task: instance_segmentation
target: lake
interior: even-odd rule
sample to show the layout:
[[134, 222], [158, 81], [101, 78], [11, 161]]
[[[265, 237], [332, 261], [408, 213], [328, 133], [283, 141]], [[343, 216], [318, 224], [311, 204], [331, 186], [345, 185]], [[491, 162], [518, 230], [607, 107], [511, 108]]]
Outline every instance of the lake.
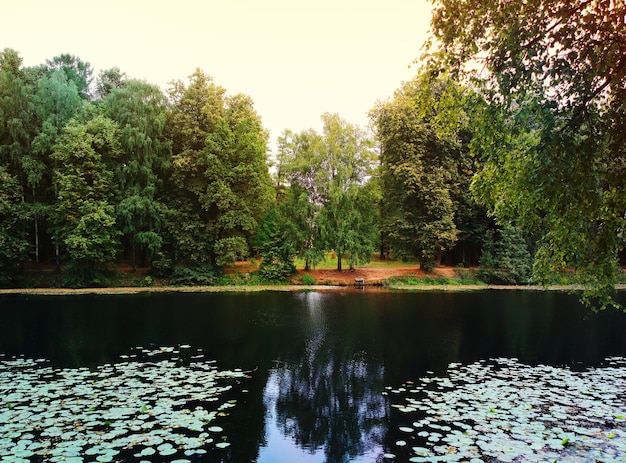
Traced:
[[[595, 314], [582, 308], [574, 295], [541, 291], [411, 292], [371, 291], [367, 289], [323, 292], [198, 293], [60, 296], [0, 296], [0, 461], [25, 462], [55, 461], [194, 462], [448, 462], [625, 461], [626, 447], [626, 314], [613, 310]], [[625, 292], [617, 298], [625, 305]]]

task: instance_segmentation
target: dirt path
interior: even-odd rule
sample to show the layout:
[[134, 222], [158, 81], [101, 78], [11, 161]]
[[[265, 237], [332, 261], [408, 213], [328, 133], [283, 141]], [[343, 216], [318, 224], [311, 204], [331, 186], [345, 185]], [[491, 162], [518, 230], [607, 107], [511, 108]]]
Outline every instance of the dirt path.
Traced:
[[[354, 285], [356, 279], [362, 279], [366, 285], [373, 285], [382, 284], [383, 281], [392, 277], [397, 277], [411, 275], [418, 277], [418, 278], [427, 276], [426, 273], [418, 268], [401, 267], [369, 268], [356, 268], [354, 271], [346, 270], [339, 271], [326, 269], [320, 270], [308, 270], [310, 271], [299, 270], [295, 276], [291, 279], [292, 282], [297, 283], [301, 282], [304, 274], [307, 274], [314, 278], [317, 284], [323, 284], [345, 286]], [[434, 277], [441, 276], [452, 278], [455, 274], [455, 269], [452, 267], [438, 267], [429, 275]]]

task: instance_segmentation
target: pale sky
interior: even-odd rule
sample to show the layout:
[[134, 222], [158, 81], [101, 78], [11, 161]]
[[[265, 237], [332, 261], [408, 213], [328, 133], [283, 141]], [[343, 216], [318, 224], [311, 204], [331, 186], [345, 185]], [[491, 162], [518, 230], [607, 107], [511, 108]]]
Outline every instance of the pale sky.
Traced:
[[185, 80], [198, 66], [231, 94], [242, 93], [251, 96], [273, 143], [284, 129], [299, 131], [311, 128], [321, 130], [320, 117], [324, 112], [336, 113], [350, 122], [365, 127], [368, 122], [367, 114], [376, 101], [388, 98], [403, 82], [411, 79], [416, 71], [410, 64], [420, 56], [429, 25], [431, 5], [428, 0], [322, 0], [303, 2], [295, 0], [168, 0], [3, 0], [1, 10], [0, 49], [12, 48], [19, 52], [26, 66], [36, 65], [63, 53], [73, 54], [92, 64], [95, 78], [100, 70], [118, 67], [130, 77], [142, 79], [166, 89], [171, 80]]

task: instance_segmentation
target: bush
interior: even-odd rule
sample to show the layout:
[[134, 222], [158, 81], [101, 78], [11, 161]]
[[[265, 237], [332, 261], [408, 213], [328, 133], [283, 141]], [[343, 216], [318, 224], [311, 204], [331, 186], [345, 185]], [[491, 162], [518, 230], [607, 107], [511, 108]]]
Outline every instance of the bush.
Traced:
[[92, 263], [77, 261], [71, 261], [63, 268], [63, 286], [71, 288], [85, 288], [106, 287], [110, 286], [113, 274], [108, 270], [100, 268]]
[[301, 278], [301, 281], [303, 285], [314, 285], [316, 284], [316, 280], [311, 275], [307, 274], [303, 274]]
[[167, 278], [173, 275], [174, 269], [173, 261], [160, 252], [158, 256], [152, 263], [150, 272], [152, 276], [163, 278]]
[[208, 264], [191, 267], [182, 267], [174, 269], [172, 276], [170, 280], [170, 284], [176, 286], [212, 286], [218, 284], [220, 278], [222, 274], [221, 270], [218, 268]]
[[293, 275], [296, 270], [295, 265], [290, 261], [286, 261], [276, 256], [267, 256], [262, 262], [257, 273], [264, 280], [271, 282], [283, 282], [287, 280], [289, 276]]

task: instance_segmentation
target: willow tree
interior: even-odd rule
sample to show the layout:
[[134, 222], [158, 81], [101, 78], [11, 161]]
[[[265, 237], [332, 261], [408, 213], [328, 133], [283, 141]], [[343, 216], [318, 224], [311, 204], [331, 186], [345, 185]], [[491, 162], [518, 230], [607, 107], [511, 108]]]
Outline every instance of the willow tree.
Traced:
[[115, 86], [111, 87], [102, 104], [106, 115], [118, 123], [119, 129], [121, 153], [118, 159], [115, 179], [121, 195], [116, 206], [116, 222], [123, 234], [123, 239], [128, 247], [133, 268], [137, 267], [137, 255], [140, 254], [142, 263], [154, 257], [162, 249], [165, 215], [164, 206], [159, 197], [162, 187], [162, 179], [169, 168], [171, 148], [165, 134], [167, 99], [158, 87], [139, 80], [122, 80]]
[[168, 124], [173, 144], [171, 183], [168, 191], [171, 213], [169, 221], [172, 226], [171, 234], [175, 259], [191, 263], [208, 263], [223, 266], [247, 255], [250, 247], [250, 241], [261, 219], [273, 204], [273, 191], [267, 164], [266, 147], [267, 135], [249, 97], [240, 94], [228, 97], [225, 89], [213, 83], [212, 79], [201, 71], [197, 70], [190, 76], [188, 84], [176, 81], [169, 91], [171, 103]]
[[477, 132], [473, 147], [483, 166], [476, 178], [474, 189], [479, 197], [502, 222], [516, 218], [524, 227], [540, 235], [534, 268], [535, 276], [545, 281], [563, 268], [574, 268], [574, 277], [587, 288], [585, 301], [598, 297], [598, 307], [609, 305], [616, 280], [617, 252], [623, 249], [626, 217], [626, 7], [623, 1], [556, 0], [537, 0], [525, 2], [503, 2], [499, 0], [436, 0], [432, 21], [433, 40], [430, 61], [435, 72], [443, 68], [472, 80], [489, 105], [475, 119]]

